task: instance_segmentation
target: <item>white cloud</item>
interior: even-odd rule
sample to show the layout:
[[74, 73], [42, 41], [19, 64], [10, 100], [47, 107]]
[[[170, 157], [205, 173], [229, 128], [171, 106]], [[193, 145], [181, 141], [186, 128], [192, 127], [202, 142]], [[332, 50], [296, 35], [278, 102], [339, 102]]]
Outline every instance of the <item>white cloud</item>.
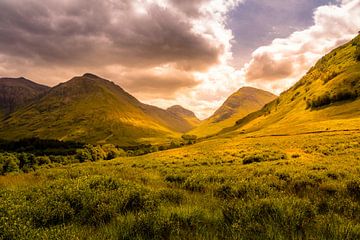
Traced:
[[270, 45], [261, 47], [254, 51], [252, 55], [252, 60], [244, 67], [246, 82], [250, 84], [265, 88], [279, 93], [288, 88], [301, 78], [316, 61], [331, 50], [353, 38], [359, 29], [360, 25], [360, 0], [343, 0], [338, 6], [334, 5], [329, 5], [318, 7], [314, 13], [314, 25], [305, 30], [295, 32], [287, 38], [279, 39], [275, 39]]

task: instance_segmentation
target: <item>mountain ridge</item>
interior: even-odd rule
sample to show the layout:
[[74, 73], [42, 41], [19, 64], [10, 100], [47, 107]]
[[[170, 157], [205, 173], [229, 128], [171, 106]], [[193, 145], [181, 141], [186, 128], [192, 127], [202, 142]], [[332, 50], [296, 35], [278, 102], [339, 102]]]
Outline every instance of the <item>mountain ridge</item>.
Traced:
[[83, 75], [75, 77], [48, 90], [46, 94], [36, 101], [9, 115], [9, 117], [1, 123], [0, 137], [14, 139], [33, 136], [44, 138], [53, 138], [63, 140], [71, 140], [84, 141], [92, 143], [99, 143], [106, 142], [124, 144], [132, 144], [170, 139], [179, 136], [192, 128], [188, 121], [163, 109], [142, 103], [119, 86], [112, 82], [92, 74], [87, 73]]
[[251, 87], [242, 87], [237, 91], [230, 95], [220, 107], [215, 111], [213, 115], [206, 119], [196, 128], [190, 131], [190, 133], [198, 136], [203, 137], [212, 135], [216, 134], [224, 128], [233, 126], [238, 119], [245, 116], [250, 113], [260, 109], [267, 103], [276, 98], [276, 95], [269, 92]]
[[252, 113], [238, 120], [235, 126], [223, 130], [222, 133], [235, 132], [270, 134], [282, 134], [293, 133], [301, 131], [320, 131], [325, 129], [334, 130], [350, 128], [357, 129], [360, 118], [360, 58], [360, 34], [351, 41], [333, 50], [320, 59], [296, 84], [286, 91], [281, 94], [277, 99], [266, 105], [260, 110]]
[[36, 83], [30, 80], [23, 77], [15, 78], [11, 78], [5, 77], [0, 79], [0, 111], [2, 115], [7, 115], [19, 107], [25, 105], [29, 103], [33, 100], [45, 93], [50, 87]]

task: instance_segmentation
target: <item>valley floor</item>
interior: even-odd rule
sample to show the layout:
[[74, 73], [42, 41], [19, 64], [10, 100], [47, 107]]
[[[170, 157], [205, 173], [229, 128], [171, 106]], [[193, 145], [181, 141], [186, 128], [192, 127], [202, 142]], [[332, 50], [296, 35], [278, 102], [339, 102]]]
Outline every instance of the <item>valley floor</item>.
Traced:
[[275, 136], [249, 137], [245, 135], [211, 140], [186, 147], [132, 158], [120, 158], [110, 161], [90, 162], [40, 170], [33, 173], [0, 176], [0, 239], [360, 239], [360, 130], [345, 131], [321, 132], [284, 136]]

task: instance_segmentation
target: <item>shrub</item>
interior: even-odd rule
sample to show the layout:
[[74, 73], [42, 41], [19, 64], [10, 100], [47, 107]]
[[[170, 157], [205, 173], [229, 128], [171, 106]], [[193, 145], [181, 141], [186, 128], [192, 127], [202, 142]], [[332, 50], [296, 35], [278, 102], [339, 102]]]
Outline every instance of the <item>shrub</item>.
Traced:
[[245, 157], [243, 160], [243, 164], [260, 163], [258, 162], [268, 161], [283, 160], [287, 159], [287, 155], [286, 154], [279, 151], [266, 150], [261, 152], [256, 152], [246, 156]]
[[36, 162], [39, 164], [37, 165], [41, 165], [50, 164], [51, 162], [50, 158], [47, 156], [38, 156], [40, 157], [36, 157]]
[[178, 175], [169, 175], [165, 177], [165, 181], [172, 183], [180, 184], [184, 183], [187, 177], [186, 176]]
[[87, 149], [77, 149], [76, 152], [75, 158], [80, 162], [82, 163], [83, 162], [92, 160], [92, 156], [89, 150]]
[[162, 201], [163, 201], [179, 205], [180, 204], [184, 201], [184, 197], [185, 198], [183, 193], [179, 191], [170, 189], [162, 189], [164, 190], [160, 190], [158, 194], [158, 198]]
[[358, 180], [355, 180], [348, 182], [346, 186], [347, 191], [349, 194], [351, 196], [359, 200], [360, 200], [360, 181]]
[[183, 188], [190, 191], [195, 192], [204, 192], [205, 190], [205, 185], [202, 180], [195, 177], [190, 177], [192, 178], [187, 178], [183, 184], [182, 183], [182, 188]]
[[329, 104], [341, 101], [349, 100], [353, 100], [357, 98], [359, 96], [359, 92], [357, 90], [351, 89], [341, 89], [343, 90], [338, 90], [330, 95], [329, 91], [324, 94], [314, 98], [311, 100], [308, 99], [306, 103], [308, 109], [309, 108], [315, 109], [317, 108], [329, 105]]
[[264, 156], [260, 154], [253, 154], [255, 155], [250, 155], [245, 157], [243, 160], [243, 164], [250, 164], [256, 162], [261, 162], [266, 160]]
[[103, 146], [102, 147], [106, 155], [106, 160], [110, 160], [118, 157], [125, 156], [126, 156], [126, 152], [122, 149], [115, 146], [111, 144], [107, 144]]
[[105, 152], [101, 147], [102, 146], [96, 146], [86, 145], [86, 147], [90, 153], [91, 155], [91, 160], [94, 161], [103, 160], [107, 158], [107, 154]]
[[217, 197], [224, 199], [234, 198], [236, 195], [236, 193], [235, 193], [233, 188], [231, 186], [225, 185], [223, 185], [221, 186], [215, 190], [214, 196], [215, 195]]
[[12, 172], [16, 172], [19, 171], [19, 166], [20, 162], [17, 157], [13, 154], [9, 153], [3, 153], [5, 154], [0, 154], [0, 164], [1, 170], [0, 168], [1, 174]]

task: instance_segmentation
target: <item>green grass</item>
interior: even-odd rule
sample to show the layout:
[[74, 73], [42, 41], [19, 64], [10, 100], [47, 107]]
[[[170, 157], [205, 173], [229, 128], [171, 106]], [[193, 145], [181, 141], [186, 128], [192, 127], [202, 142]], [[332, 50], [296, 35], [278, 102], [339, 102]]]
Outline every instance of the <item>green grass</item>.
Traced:
[[[121, 158], [110, 161], [90, 162], [53, 168], [43, 168], [33, 173], [8, 175], [0, 177], [0, 238], [11, 239], [59, 239], [243, 239], [356, 239], [360, 237], [360, 156], [360, 131], [344, 131], [273, 137], [250, 137], [245, 135], [229, 138], [220, 138], [186, 147], [147, 155], [139, 157]], [[262, 161], [245, 161], [255, 156]]]

